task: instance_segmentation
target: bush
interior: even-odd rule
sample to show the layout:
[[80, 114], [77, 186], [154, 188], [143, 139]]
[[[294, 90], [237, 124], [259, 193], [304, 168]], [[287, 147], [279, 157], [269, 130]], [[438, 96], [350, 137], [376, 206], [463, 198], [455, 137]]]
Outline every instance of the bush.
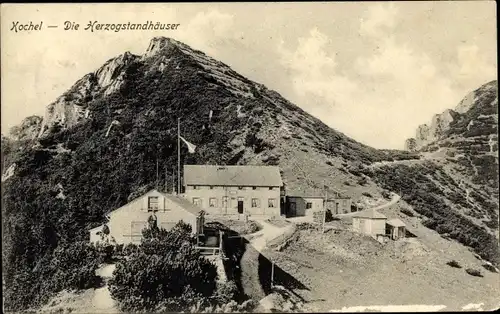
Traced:
[[385, 199], [390, 199], [391, 195], [390, 192], [386, 191], [388, 190], [383, 190], [381, 194]]
[[217, 282], [217, 286], [216, 291], [213, 297], [214, 300], [219, 304], [226, 304], [235, 299], [235, 298], [238, 293], [238, 288], [235, 282], [231, 281], [230, 281], [222, 283], [223, 282]]
[[100, 263], [99, 255], [94, 246], [82, 241], [83, 242], [67, 243], [62, 244], [53, 251], [51, 255], [47, 254], [41, 259], [38, 262], [34, 268], [30, 269], [23, 265], [23, 271], [17, 273], [13, 282], [9, 284], [5, 290], [5, 307], [7, 311], [12, 311], [16, 312], [20, 309], [39, 306], [45, 303], [58, 292], [67, 289], [69, 290], [94, 288], [100, 285], [101, 279], [95, 273]]
[[[368, 181], [366, 177], [362, 176], [364, 177], [362, 177], [357, 181], [358, 185], [363, 185], [367, 184]], [[352, 171], [351, 172], [352, 174]]]
[[134, 253], [140, 252], [138, 246], [132, 243], [127, 243], [123, 248], [123, 254], [124, 256], [128, 256]]
[[405, 208], [402, 208], [400, 211], [404, 214], [410, 217], [414, 217], [414, 213], [410, 210]]
[[149, 228], [143, 231], [143, 239], [138, 252], [130, 255], [128, 260], [119, 262], [115, 271], [115, 276], [109, 281], [109, 287], [112, 297], [119, 302], [120, 308], [125, 311], [164, 311], [173, 312], [188, 311], [193, 307], [199, 307], [208, 303], [216, 290], [217, 271], [215, 265], [201, 256], [199, 251], [194, 248], [194, 242], [189, 225], [179, 222], [170, 232], [162, 229]]
[[113, 254], [114, 254], [116, 250], [115, 246], [107, 244], [101, 244], [99, 243], [95, 245], [95, 247], [99, 255], [99, 260], [104, 263], [108, 263], [112, 262]]
[[458, 262], [454, 260], [447, 262], [446, 264], [454, 268], [462, 268]]
[[479, 270], [469, 268], [465, 270], [468, 274], [474, 276], [479, 277], [483, 277], [483, 276]]
[[367, 192], [363, 192], [362, 195], [368, 197], [372, 198], [371, 197], [373, 196], [371, 194]]
[[483, 267], [489, 271], [494, 273], [498, 273], [498, 271], [493, 265], [489, 264], [482, 264]]

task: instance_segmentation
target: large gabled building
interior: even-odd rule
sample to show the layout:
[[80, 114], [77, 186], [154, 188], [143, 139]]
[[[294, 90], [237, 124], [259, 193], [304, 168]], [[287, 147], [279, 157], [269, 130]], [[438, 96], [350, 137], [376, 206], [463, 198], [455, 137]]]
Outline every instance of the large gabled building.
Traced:
[[195, 206], [184, 198], [160, 192], [156, 190], [151, 190], [121, 207], [114, 210], [106, 214], [107, 223], [90, 230], [90, 242], [95, 243], [103, 239], [103, 233], [106, 228], [110, 238], [119, 244], [136, 243], [140, 243], [142, 238], [142, 230], [147, 227], [150, 219], [156, 220], [156, 226], [169, 230], [177, 224], [181, 220], [191, 226], [193, 235], [202, 234], [204, 221], [203, 212], [199, 207]]
[[282, 196], [284, 196], [283, 185], [279, 167], [273, 166], [227, 166], [205, 165], [185, 165], [183, 182], [184, 190], [184, 197], [197, 206], [203, 209], [207, 214], [264, 217], [270, 218], [280, 216], [282, 212]]

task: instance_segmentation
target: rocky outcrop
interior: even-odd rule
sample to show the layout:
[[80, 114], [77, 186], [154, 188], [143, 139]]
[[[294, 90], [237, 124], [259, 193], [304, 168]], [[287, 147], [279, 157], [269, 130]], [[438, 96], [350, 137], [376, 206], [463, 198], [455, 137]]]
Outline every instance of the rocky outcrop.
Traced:
[[415, 138], [410, 138], [405, 141], [405, 148], [403, 148], [407, 151], [412, 152], [416, 151], [417, 147]]
[[8, 135], [12, 140], [19, 141], [28, 140], [32, 140], [36, 138], [38, 134], [42, 124], [42, 117], [34, 115], [35, 116], [30, 116], [26, 118], [18, 125], [11, 128]]
[[[414, 151], [419, 150], [436, 142], [444, 139], [452, 133], [469, 132], [480, 132], [479, 129], [488, 128], [488, 124], [490, 125], [497, 124], [497, 113], [490, 111], [498, 104], [497, 91], [497, 81], [492, 81], [482, 86], [478, 89], [470, 93], [453, 109], [446, 109], [443, 113], [434, 115], [430, 124], [426, 124], [420, 125], [417, 129], [415, 138], [408, 139], [405, 143], [405, 149]], [[457, 121], [464, 121], [464, 119], [468, 120], [463, 129], [462, 124]], [[473, 118], [471, 116], [472, 113], [480, 113]], [[460, 128], [456, 129], [457, 122]], [[409, 143], [414, 143], [414, 146]]]
[[91, 109], [86, 106], [97, 94], [102, 93], [106, 96], [118, 90], [124, 82], [125, 69], [134, 61], [139, 58], [129, 52], [125, 53], [109, 60], [101, 67], [93, 73], [89, 73], [79, 80], [65, 93], [54, 102], [48, 105], [38, 135], [39, 138], [51, 132], [51, 130], [62, 128], [70, 128], [83, 120], [90, 118]]
[[458, 114], [455, 110], [447, 109], [443, 113], [434, 115], [431, 121], [430, 125], [424, 124], [419, 126], [417, 129], [415, 138], [408, 139], [406, 142], [405, 147], [411, 142], [411, 150], [407, 148], [405, 149], [411, 151], [415, 151], [439, 139], [444, 135], [445, 135], [450, 123], [454, 121]]

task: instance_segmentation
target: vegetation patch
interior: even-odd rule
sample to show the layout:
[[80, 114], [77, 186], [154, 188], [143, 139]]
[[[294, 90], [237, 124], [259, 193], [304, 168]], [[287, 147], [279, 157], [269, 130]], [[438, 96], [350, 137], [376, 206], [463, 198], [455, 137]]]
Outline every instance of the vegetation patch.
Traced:
[[128, 258], [118, 262], [113, 277], [109, 283], [109, 289], [112, 297], [117, 300], [121, 310], [128, 312], [196, 312], [219, 309], [232, 300], [237, 292], [237, 287], [233, 282], [218, 283], [216, 266], [202, 256], [199, 250], [195, 249], [195, 240], [191, 233], [191, 226], [180, 221], [171, 231], [167, 231], [152, 224], [143, 231], [143, 238], [137, 252], [132, 253]]
[[472, 248], [483, 258], [497, 265], [500, 261], [498, 242], [495, 237], [491, 234], [483, 227], [479, 226], [459, 213], [444, 202], [443, 198], [443, 194], [439, 187], [426, 176], [435, 172], [441, 168], [431, 162], [427, 162], [422, 164], [411, 166], [401, 165], [397, 165], [381, 167], [375, 170], [373, 179], [384, 188], [390, 190], [401, 190], [403, 200], [412, 206], [415, 211], [427, 218], [423, 224], [427, 227], [435, 230], [441, 234], [449, 234], [450, 238], [458, 240], [461, 243]]
[[450, 266], [450, 267], [457, 268], [462, 268], [462, 267], [457, 261], [453, 260], [446, 263], [446, 264]]
[[472, 276], [479, 277], [483, 277], [483, 276], [480, 271], [476, 269], [469, 268], [465, 270], [466, 272], [467, 273]]

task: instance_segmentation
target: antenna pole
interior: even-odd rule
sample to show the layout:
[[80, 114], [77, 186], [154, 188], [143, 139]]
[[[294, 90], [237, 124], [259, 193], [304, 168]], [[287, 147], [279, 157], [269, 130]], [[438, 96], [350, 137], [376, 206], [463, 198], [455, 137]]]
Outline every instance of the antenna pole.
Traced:
[[159, 185], [159, 164], [158, 157], [157, 155], [156, 162], [156, 188], [158, 191]]
[[172, 193], [174, 196], [175, 192], [175, 167], [173, 167], [172, 170], [172, 179], [171, 177], [172, 183]]
[[168, 168], [166, 164], [165, 167], [165, 173], [164, 188], [164, 192], [167, 193], [168, 191], [168, 184], [167, 186], [168, 178]]
[[178, 136], [177, 141], [178, 147], [177, 145], [178, 151], [178, 165], [177, 174], [178, 188], [177, 193], [179, 194], [181, 193], [181, 189], [180, 172], [180, 118], [178, 118]]

